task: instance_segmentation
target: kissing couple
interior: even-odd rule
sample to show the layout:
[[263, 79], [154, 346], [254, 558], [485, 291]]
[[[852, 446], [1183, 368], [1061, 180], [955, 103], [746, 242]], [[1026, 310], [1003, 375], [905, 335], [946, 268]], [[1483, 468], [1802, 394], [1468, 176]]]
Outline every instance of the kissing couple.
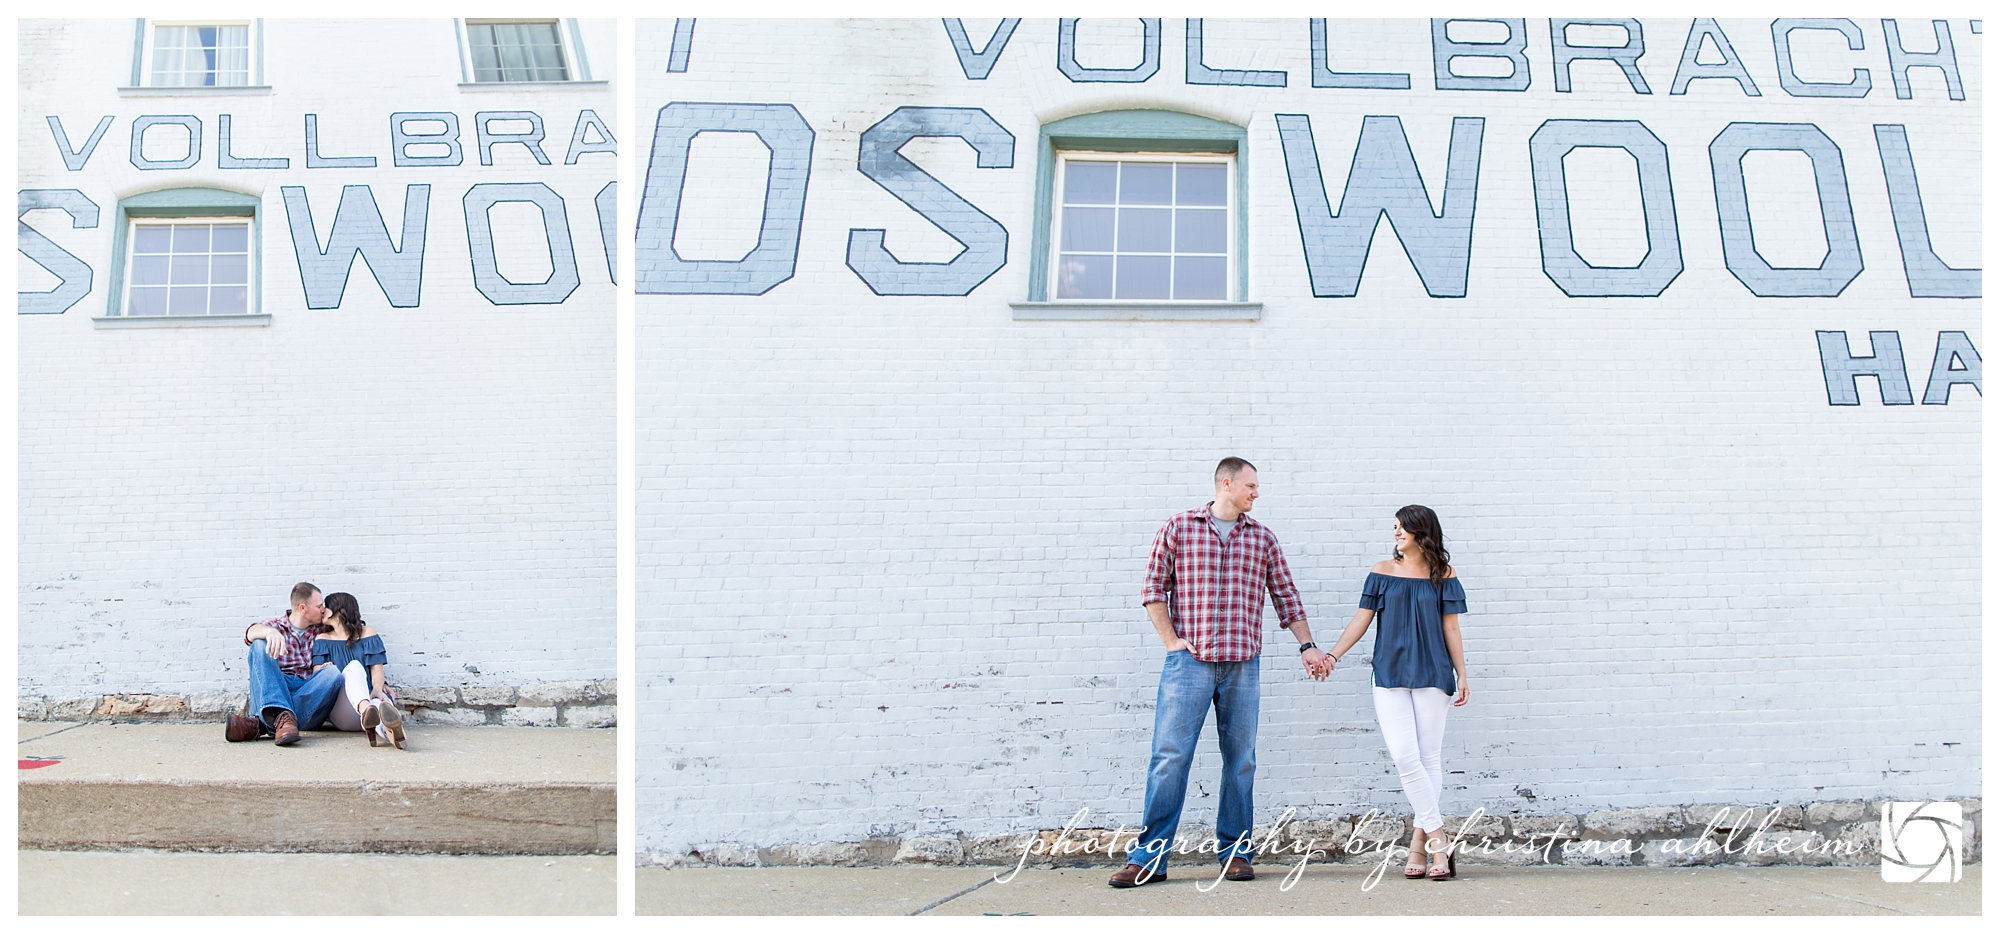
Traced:
[[302, 582], [292, 587], [289, 609], [279, 617], [247, 626], [243, 638], [248, 650], [250, 695], [248, 716], [230, 715], [224, 732], [227, 742], [241, 742], [272, 735], [278, 747], [298, 743], [302, 730], [330, 729], [366, 733], [370, 746], [389, 745], [404, 750], [407, 736], [392, 690], [386, 682], [386, 655], [381, 636], [363, 620], [356, 597], [343, 591], [324, 596], [314, 584]]
[[1252, 802], [1260, 694], [1261, 619], [1267, 591], [1283, 627], [1296, 638], [1303, 668], [1317, 681], [1327, 678], [1373, 623], [1379, 622], [1373, 654], [1373, 697], [1378, 723], [1415, 816], [1404, 878], [1445, 881], [1456, 877], [1455, 857], [1440, 814], [1442, 737], [1447, 711], [1470, 700], [1458, 620], [1467, 605], [1435, 512], [1419, 504], [1398, 509], [1392, 528], [1392, 557], [1375, 563], [1363, 581], [1358, 609], [1330, 652], [1313, 642], [1301, 599], [1274, 533], [1248, 515], [1260, 493], [1256, 468], [1243, 458], [1227, 457], [1215, 468], [1215, 500], [1169, 518], [1152, 543], [1142, 601], [1166, 650], [1158, 691], [1142, 828], [1124, 866], [1108, 880], [1112, 887], [1129, 888], [1165, 881], [1195, 748], [1211, 705], [1215, 711], [1223, 771], [1216, 824], [1217, 854], [1224, 880], [1252, 881]]

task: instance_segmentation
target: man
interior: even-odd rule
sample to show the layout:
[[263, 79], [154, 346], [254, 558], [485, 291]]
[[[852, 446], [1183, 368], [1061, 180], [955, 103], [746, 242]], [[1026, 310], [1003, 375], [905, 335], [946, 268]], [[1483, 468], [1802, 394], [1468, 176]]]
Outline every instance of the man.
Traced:
[[225, 732], [226, 741], [241, 742], [272, 733], [279, 747], [297, 743], [301, 729], [316, 729], [325, 721], [343, 687], [342, 674], [331, 667], [312, 673], [313, 640], [318, 633], [331, 630], [324, 623], [326, 611], [323, 594], [314, 584], [300, 582], [290, 592], [291, 607], [283, 616], [246, 627], [243, 641], [249, 646], [250, 716], [230, 715]]
[[1157, 695], [1155, 728], [1140, 835], [1124, 867], [1109, 880], [1112, 887], [1127, 888], [1167, 879], [1167, 861], [1181, 815], [1192, 757], [1211, 704], [1215, 709], [1223, 772], [1217, 820], [1217, 854], [1225, 880], [1254, 880], [1251, 862], [1252, 798], [1259, 705], [1259, 662], [1264, 596], [1268, 590], [1282, 624], [1297, 639], [1305, 669], [1317, 680], [1332, 670], [1327, 657], [1312, 643], [1304, 608], [1274, 534], [1247, 515], [1259, 495], [1257, 470], [1243, 458], [1227, 457], [1218, 464], [1214, 477], [1216, 497], [1203, 507], [1171, 517], [1155, 538], [1146, 572], [1143, 603], [1167, 651]]

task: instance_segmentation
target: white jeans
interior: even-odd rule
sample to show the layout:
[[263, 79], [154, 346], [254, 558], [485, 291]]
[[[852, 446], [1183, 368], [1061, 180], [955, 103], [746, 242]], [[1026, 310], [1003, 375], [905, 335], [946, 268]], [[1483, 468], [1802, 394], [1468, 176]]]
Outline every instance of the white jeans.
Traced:
[[1408, 689], [1374, 687], [1373, 695], [1379, 726], [1415, 815], [1416, 827], [1428, 833], [1441, 829], [1443, 823], [1439, 808], [1442, 776], [1441, 756], [1442, 738], [1451, 696], [1437, 688]]
[[345, 731], [360, 731], [362, 727], [356, 705], [370, 696], [366, 671], [359, 660], [351, 660], [341, 669], [344, 680], [343, 692], [346, 703], [335, 703], [329, 717], [329, 722], [335, 729]]

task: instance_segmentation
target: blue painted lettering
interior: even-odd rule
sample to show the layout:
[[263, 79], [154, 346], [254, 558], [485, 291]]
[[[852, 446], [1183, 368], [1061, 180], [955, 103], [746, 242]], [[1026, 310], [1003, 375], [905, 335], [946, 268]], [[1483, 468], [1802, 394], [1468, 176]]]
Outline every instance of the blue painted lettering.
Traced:
[[429, 185], [411, 184], [406, 189], [400, 249], [391, 241], [369, 185], [344, 185], [326, 247], [320, 248], [305, 188], [298, 186], [280, 187], [308, 309], [339, 308], [355, 257], [363, 259], [392, 307], [416, 307], [420, 301], [429, 194]]
[[[794, 275], [815, 134], [801, 114], [789, 104], [674, 102], [659, 110], [637, 221], [635, 277], [637, 294], [763, 294]], [[758, 245], [740, 260], [683, 260], [672, 250], [689, 153], [694, 137], [704, 131], [753, 132], [771, 152]]]
[[[472, 186], [462, 199], [475, 288], [494, 305], [561, 304], [581, 285], [564, 199], [543, 183], [483, 183]], [[502, 201], [533, 203], [541, 213], [551, 264], [550, 277], [541, 283], [514, 283], [499, 272], [489, 209]]]
[[[27, 189], [19, 192], [17, 218], [18, 250], [61, 280], [50, 292], [17, 292], [17, 313], [22, 314], [62, 314], [90, 293], [94, 272], [89, 265], [19, 219], [35, 209], [60, 210], [70, 216], [71, 228], [86, 229], [98, 227], [100, 210], [98, 205], [80, 191], [72, 189]], [[107, 124], [100, 124], [98, 134], [102, 133]]]
[[[1841, 153], [1837, 145], [1814, 124], [1730, 123], [1710, 144], [1709, 152], [1726, 267], [1753, 293], [1761, 297], [1830, 297], [1839, 295], [1862, 271], [1863, 264]], [[1758, 253], [1751, 224], [1742, 163], [1743, 156], [1753, 150], [1799, 151], [1812, 160], [1828, 253], [1817, 268], [1774, 268]]]
[[[1632, 121], [1549, 120], [1529, 139], [1544, 272], [1570, 297], [1626, 296], [1649, 297], [1660, 295], [1684, 269], [1666, 147], [1643, 123]], [[1586, 262], [1574, 247], [1564, 158], [1578, 147], [1620, 148], [1631, 155], [1636, 163], [1649, 250], [1636, 267], [1599, 267]]]
[[967, 295], [1006, 263], [1006, 228], [899, 153], [901, 147], [917, 137], [958, 137], [975, 149], [980, 168], [1011, 168], [1016, 138], [983, 110], [971, 108], [900, 107], [862, 135], [858, 166], [862, 172], [965, 247], [954, 259], [944, 263], [901, 262], [884, 247], [884, 229], [850, 229], [846, 263], [877, 295]]
[[1356, 293], [1379, 219], [1385, 214], [1431, 297], [1465, 297], [1484, 118], [1458, 117], [1453, 120], [1441, 214], [1435, 214], [1399, 118], [1392, 116], [1365, 116], [1338, 214], [1331, 212], [1307, 115], [1280, 114], [1276, 116], [1314, 296], [1321, 297], [1353, 297]]

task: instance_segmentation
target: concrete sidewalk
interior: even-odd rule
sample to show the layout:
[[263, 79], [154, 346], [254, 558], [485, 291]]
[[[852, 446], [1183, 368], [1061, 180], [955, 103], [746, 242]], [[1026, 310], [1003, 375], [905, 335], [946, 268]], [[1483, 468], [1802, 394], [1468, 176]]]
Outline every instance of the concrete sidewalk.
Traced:
[[19, 845], [39, 849], [109, 849], [132, 848], [317, 852], [504, 854], [608, 854], [616, 851], [616, 736], [608, 729], [412, 726], [408, 750], [370, 747], [360, 734], [312, 730], [295, 746], [278, 748], [269, 739], [227, 744], [220, 724], [41, 723], [20, 723]]
[[[186, 853], [154, 851], [64, 852], [24, 850], [19, 853], [19, 914], [26, 915], [608, 915], [616, 914], [616, 856], [433, 856], [354, 854]], [[256, 880], [289, 879], [293, 883], [274, 887]]]
[[1981, 866], [1966, 867], [1961, 882], [1946, 884], [1887, 884], [1876, 867], [1529, 868], [1460, 866], [1461, 879], [1443, 883], [1406, 881], [1392, 871], [1369, 891], [1362, 891], [1372, 867], [1340, 865], [1309, 865], [1289, 891], [1282, 891], [1285, 868], [1262, 869], [1254, 882], [1210, 884], [1216, 876], [1175, 875], [1170, 881], [1125, 891], [1105, 884], [1113, 869], [1025, 869], [1004, 883], [1012, 867], [746, 868], [638, 869], [636, 910], [639, 914], [770, 915], [1392, 915], [1968, 915], [1981, 913]]

